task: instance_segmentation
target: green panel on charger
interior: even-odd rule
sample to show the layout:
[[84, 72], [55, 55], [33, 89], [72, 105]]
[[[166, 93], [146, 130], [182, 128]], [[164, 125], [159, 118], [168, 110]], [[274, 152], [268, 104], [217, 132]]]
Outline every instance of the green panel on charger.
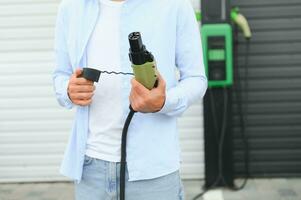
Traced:
[[209, 50], [208, 53], [208, 60], [213, 60], [218, 61], [225, 60], [225, 50], [223, 49], [215, 49], [213, 50]]
[[[201, 30], [203, 49], [204, 61], [207, 77], [208, 75], [208, 61], [214, 60], [215, 61], [221, 60], [225, 60], [226, 67], [225, 78], [224, 80], [208, 80], [208, 87], [218, 87], [231, 86], [233, 83], [233, 56], [232, 27], [228, 24], [206, 24], [202, 26]], [[225, 49], [208, 49], [208, 38], [210, 37], [224, 37], [225, 39]]]

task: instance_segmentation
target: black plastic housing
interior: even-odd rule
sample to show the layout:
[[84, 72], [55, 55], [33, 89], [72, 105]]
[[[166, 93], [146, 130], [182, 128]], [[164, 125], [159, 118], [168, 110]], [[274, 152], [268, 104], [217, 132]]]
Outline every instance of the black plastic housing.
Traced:
[[94, 82], [98, 82], [99, 80], [99, 79], [101, 72], [99, 70], [91, 68], [83, 68], [83, 73], [82, 71], [81, 77], [85, 78], [86, 79]]
[[153, 56], [150, 52], [146, 50], [145, 45], [143, 45], [141, 35], [139, 32], [134, 32], [130, 34], [129, 35], [128, 37], [130, 45], [129, 54], [130, 61], [135, 65], [141, 65], [146, 63], [147, 62], [152, 62], [154, 61], [154, 57]]
[[201, 7], [202, 19], [202, 24], [206, 24], [223, 23], [230, 23], [231, 21], [230, 17], [231, 3], [233, 1], [225, 0], [201, 0]]

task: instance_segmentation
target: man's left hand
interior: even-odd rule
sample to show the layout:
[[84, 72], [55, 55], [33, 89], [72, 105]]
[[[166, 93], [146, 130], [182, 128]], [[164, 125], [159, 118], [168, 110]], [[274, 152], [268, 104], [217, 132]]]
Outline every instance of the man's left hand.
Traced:
[[132, 88], [131, 89], [129, 100], [132, 107], [135, 111], [144, 113], [148, 113], [160, 111], [164, 105], [166, 96], [166, 84], [164, 80], [160, 74], [158, 74], [158, 85], [157, 87], [150, 90], [146, 88], [140, 83], [133, 78], [131, 81]]

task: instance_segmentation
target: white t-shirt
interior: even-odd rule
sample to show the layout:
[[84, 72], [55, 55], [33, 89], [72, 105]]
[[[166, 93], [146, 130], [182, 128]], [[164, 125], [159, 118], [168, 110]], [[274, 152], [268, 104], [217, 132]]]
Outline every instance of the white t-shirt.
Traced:
[[[96, 85], [96, 89], [90, 106], [89, 119], [89, 133], [87, 143], [86, 155], [103, 160], [114, 162], [120, 162], [121, 140], [121, 135], [123, 126], [122, 117], [122, 104], [121, 79], [120, 75], [113, 75], [101, 74], [99, 81]], [[120, 14], [123, 2], [116, 2], [108, 0], [100, 0], [100, 10], [98, 20], [87, 47], [87, 62], [89, 67], [101, 70], [114, 71], [120, 71], [120, 47], [119, 38]]]

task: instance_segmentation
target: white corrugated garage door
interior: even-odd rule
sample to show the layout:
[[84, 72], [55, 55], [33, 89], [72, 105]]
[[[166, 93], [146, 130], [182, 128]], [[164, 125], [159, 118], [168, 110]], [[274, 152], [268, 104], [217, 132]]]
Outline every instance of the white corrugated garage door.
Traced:
[[[53, 93], [51, 75], [53, 68], [53, 52], [52, 54], [54, 25], [57, 8], [59, 0], [0, 0], [0, 7], [0, 182], [33, 181], [49, 181], [66, 180], [57, 173], [70, 130], [73, 113], [58, 106]], [[203, 178], [203, 134], [202, 105], [199, 101], [178, 121], [181, 129], [181, 141], [183, 158], [182, 173], [184, 178]]]

